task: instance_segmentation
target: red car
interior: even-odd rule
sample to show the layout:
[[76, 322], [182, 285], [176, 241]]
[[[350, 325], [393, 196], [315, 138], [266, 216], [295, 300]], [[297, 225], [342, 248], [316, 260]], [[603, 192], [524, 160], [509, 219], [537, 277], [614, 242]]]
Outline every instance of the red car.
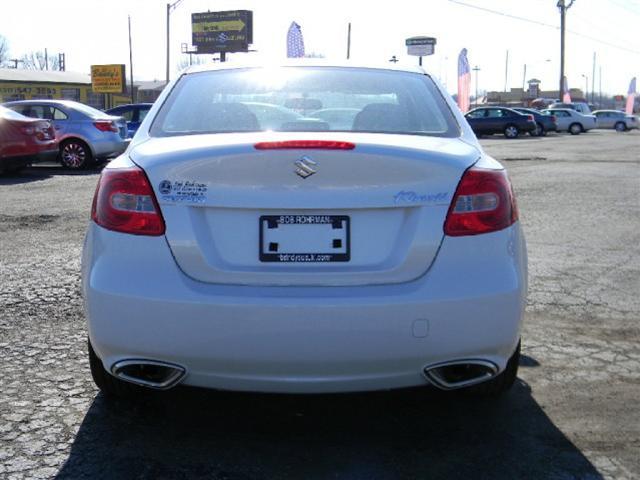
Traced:
[[0, 106], [0, 173], [9, 172], [15, 172], [33, 163], [50, 159], [55, 160], [58, 151], [58, 147], [55, 132], [51, 123], [46, 120], [29, 118], [4, 107]]

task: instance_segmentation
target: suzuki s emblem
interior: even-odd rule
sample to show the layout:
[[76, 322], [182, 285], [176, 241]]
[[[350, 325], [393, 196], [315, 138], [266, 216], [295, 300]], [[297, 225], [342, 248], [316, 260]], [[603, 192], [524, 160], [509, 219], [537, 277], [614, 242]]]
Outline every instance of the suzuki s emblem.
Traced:
[[318, 163], [314, 161], [308, 156], [304, 155], [299, 159], [295, 161], [295, 173], [304, 179], [312, 175], [318, 171], [313, 167], [317, 167]]

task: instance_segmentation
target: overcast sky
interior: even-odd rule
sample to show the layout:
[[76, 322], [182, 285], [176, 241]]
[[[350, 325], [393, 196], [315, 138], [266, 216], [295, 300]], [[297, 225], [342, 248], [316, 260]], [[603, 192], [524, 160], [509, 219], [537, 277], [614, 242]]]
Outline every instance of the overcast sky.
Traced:
[[[542, 80], [542, 89], [557, 89], [559, 70], [559, 15], [555, 0], [396, 0], [386, 2], [333, 0], [183, 0], [171, 15], [171, 72], [174, 77], [178, 70], [181, 43], [191, 43], [191, 12], [246, 9], [254, 11], [254, 48], [266, 56], [285, 56], [286, 32], [292, 20], [301, 25], [307, 51], [322, 54], [328, 58], [345, 58], [348, 21], [352, 23], [352, 58], [370, 61], [386, 61], [394, 54], [402, 61], [417, 63], [417, 58], [406, 56], [405, 38], [418, 34], [437, 37], [436, 54], [425, 59], [424, 66], [443, 81], [452, 93], [456, 88], [457, 55], [461, 48], [468, 48], [470, 65], [479, 67], [479, 89], [502, 90], [505, 82], [505, 55], [509, 49], [508, 86], [522, 87], [524, 67], [527, 63], [527, 79], [534, 77]], [[128, 63], [127, 15], [132, 15], [134, 71], [136, 80], [165, 79], [166, 0], [0, 0], [0, 33], [9, 41], [12, 57], [47, 47], [50, 53], [66, 52], [67, 70], [88, 73], [90, 64]], [[631, 76], [640, 76], [640, 0], [576, 0], [567, 15], [567, 74], [570, 87], [584, 88], [587, 75], [591, 87], [593, 52], [597, 53], [596, 92], [599, 86], [598, 70], [602, 66], [602, 89], [610, 93], [626, 93]], [[231, 61], [256, 53], [229, 55]], [[492, 13], [472, 6], [504, 13]]]

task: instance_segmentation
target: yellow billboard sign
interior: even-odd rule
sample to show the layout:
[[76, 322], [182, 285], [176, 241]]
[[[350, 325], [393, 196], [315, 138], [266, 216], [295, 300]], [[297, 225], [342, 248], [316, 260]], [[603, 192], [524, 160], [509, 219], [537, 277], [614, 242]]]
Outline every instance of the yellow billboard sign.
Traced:
[[126, 84], [125, 79], [125, 64], [112, 64], [110, 65], [91, 65], [91, 72], [92, 90], [96, 93], [124, 93]]

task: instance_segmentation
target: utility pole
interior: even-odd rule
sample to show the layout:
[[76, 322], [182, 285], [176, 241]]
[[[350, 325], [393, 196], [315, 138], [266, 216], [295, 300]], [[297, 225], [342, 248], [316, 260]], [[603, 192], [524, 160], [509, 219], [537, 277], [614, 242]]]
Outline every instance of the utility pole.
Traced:
[[509, 56], [509, 50], [506, 50], [505, 70], [505, 77], [504, 88], [504, 92], [507, 92], [508, 84], [508, 76]]
[[351, 22], [349, 22], [348, 25], [347, 47], [347, 51], [346, 58], [349, 59], [350, 59], [350, 55], [351, 39]]
[[566, 16], [566, 12], [573, 4], [576, 0], [568, 0], [568, 5], [566, 4], [566, 0], [558, 0], [557, 5], [560, 11], [561, 19], [561, 38], [560, 61], [559, 93], [559, 98], [562, 98], [564, 85], [565, 68], [565, 44]]
[[130, 77], [131, 99], [131, 103], [135, 103], [134, 89], [133, 76], [133, 68], [132, 51], [131, 28], [131, 19], [129, 14], [128, 19], [129, 46], [130, 68]]
[[475, 92], [475, 98], [474, 103], [476, 108], [478, 105], [478, 73], [481, 69], [476, 65], [472, 70], [476, 72]]
[[585, 90], [584, 94], [585, 98], [585, 103], [588, 103], [588, 83], [589, 77], [586, 75], [582, 74], [582, 78], [583, 76], [585, 79]]
[[48, 51], [46, 47], [45, 46], [44, 52], [45, 66], [45, 70], [47, 70], [49, 69], [48, 64]]
[[602, 68], [603, 67], [599, 66], [599, 103], [598, 108], [602, 108]]
[[176, 9], [183, 0], [177, 0], [172, 3], [167, 3], [166, 6], [166, 83], [169, 84], [170, 74], [170, 15], [172, 11]]
[[593, 104], [595, 100], [595, 80], [596, 60], [596, 52], [594, 52], [593, 57], [592, 78], [591, 102]]

